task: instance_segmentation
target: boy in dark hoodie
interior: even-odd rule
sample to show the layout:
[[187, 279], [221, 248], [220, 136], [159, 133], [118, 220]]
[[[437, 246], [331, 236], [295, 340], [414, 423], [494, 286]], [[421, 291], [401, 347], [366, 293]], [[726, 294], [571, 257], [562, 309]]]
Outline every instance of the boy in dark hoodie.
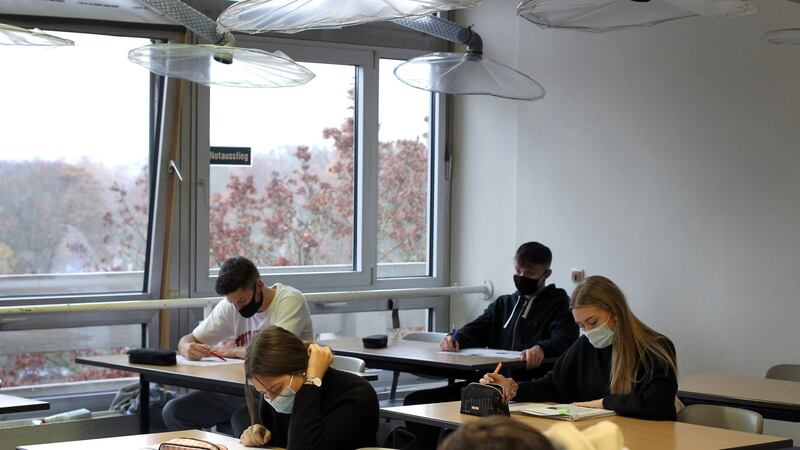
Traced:
[[[457, 330], [455, 338], [448, 334], [439, 344], [443, 351], [458, 351], [465, 348], [478, 347], [519, 351], [526, 362], [525, 368], [505, 370], [505, 374], [515, 379], [528, 380], [541, 377], [551, 369], [555, 360], [577, 340], [578, 328], [568, 307], [569, 297], [567, 293], [553, 284], [546, 285], [546, 280], [551, 274], [552, 253], [549, 248], [539, 242], [526, 242], [518, 248], [514, 257], [515, 265], [514, 281], [517, 291], [512, 294], [500, 296], [488, 306], [482, 315]], [[404, 404], [409, 405], [459, 400], [461, 389], [472, 379], [442, 388], [414, 392], [405, 397]], [[439, 430], [434, 427], [408, 423], [408, 427], [417, 435], [421, 449], [435, 448]], [[548, 357], [548, 363], [543, 362]]]

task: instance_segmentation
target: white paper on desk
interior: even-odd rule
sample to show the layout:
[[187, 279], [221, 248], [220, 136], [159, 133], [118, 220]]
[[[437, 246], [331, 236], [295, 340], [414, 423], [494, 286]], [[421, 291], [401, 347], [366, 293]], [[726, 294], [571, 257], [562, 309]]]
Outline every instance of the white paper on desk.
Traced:
[[[521, 359], [521, 352], [516, 351], [482, 348], [469, 348], [461, 350], [456, 354], [468, 356], [474, 356], [509, 359]], [[440, 351], [439, 353], [446, 353], [453, 354], [453, 352], [444, 352]]]
[[201, 359], [196, 361], [190, 360], [186, 358], [181, 355], [177, 355], [176, 360], [178, 364], [188, 365], [203, 366], [211, 366], [222, 365], [239, 364], [244, 362], [240, 359], [225, 358], [228, 360], [223, 361], [218, 358], [214, 357], [205, 357]]
[[[216, 444], [221, 444], [225, 446], [228, 450], [251, 450], [253, 447], [247, 447], [241, 444], [240, 440], [232, 437], [220, 435], [216, 435], [212, 438], [200, 438]], [[154, 444], [149, 446], [140, 448], [140, 450], [158, 450], [160, 445], [161, 444]], [[269, 446], [266, 448], [274, 448]]]
[[615, 415], [615, 411], [599, 408], [590, 408], [577, 406], [573, 404], [556, 404], [556, 405], [544, 403], [513, 403], [509, 405], [509, 411], [515, 411], [534, 416], [545, 417], [561, 420], [574, 421]]

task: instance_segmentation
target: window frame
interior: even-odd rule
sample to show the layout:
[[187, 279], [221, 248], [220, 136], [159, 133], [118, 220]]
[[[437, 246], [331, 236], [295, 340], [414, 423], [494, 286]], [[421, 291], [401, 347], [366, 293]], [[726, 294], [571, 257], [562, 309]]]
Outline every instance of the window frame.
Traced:
[[[357, 67], [356, 86], [356, 161], [355, 168], [354, 271], [330, 272], [300, 270], [289, 273], [261, 274], [266, 277], [291, 285], [305, 292], [398, 288], [409, 287], [440, 287], [449, 283], [449, 182], [446, 178], [445, 154], [447, 131], [446, 106], [444, 96], [436, 94], [431, 96], [431, 142], [429, 170], [428, 241], [429, 251], [426, 275], [418, 276], [378, 278], [377, 264], [378, 154], [379, 59], [407, 59], [427, 53], [423, 51], [304, 41], [258, 36], [237, 36], [237, 46], [259, 48], [269, 51], [281, 50], [300, 63], [307, 62], [341, 64], [352, 64]], [[191, 295], [201, 297], [214, 295], [214, 277], [210, 273], [208, 261], [209, 200], [207, 188], [210, 172], [208, 161], [209, 137], [209, 88], [197, 86], [197, 116], [191, 139], [197, 142], [192, 184], [195, 196], [193, 219], [194, 237], [192, 258], [194, 278]]]
[[[164, 240], [166, 224], [166, 216], [160, 211], [166, 203], [166, 192], [168, 157], [161, 149], [167, 132], [166, 121], [170, 114], [168, 103], [173, 84], [164, 85], [158, 98], [157, 85], [164, 82], [151, 73], [150, 87], [151, 91], [149, 164], [150, 172], [150, 205], [148, 221], [148, 239], [143, 284], [141, 292], [103, 292], [77, 293], [39, 294], [3, 297], [0, 301], [0, 306], [31, 305], [42, 305], [64, 303], [87, 303], [103, 301], [127, 301], [157, 299], [160, 293], [163, 245], [157, 245]], [[142, 24], [127, 24], [123, 26], [110, 24], [59, 19], [55, 17], [26, 18], [22, 19], [14, 16], [0, 15], [0, 21], [25, 28], [40, 28], [54, 31], [93, 34], [109, 36], [146, 38], [152, 40], [177, 41], [183, 35], [171, 26], [157, 26]], [[161, 115], [155, 110], [159, 102], [163, 105]], [[83, 274], [74, 274], [78, 278]], [[160, 118], [162, 123], [155, 123]], [[154, 136], [158, 131], [161, 136]]]

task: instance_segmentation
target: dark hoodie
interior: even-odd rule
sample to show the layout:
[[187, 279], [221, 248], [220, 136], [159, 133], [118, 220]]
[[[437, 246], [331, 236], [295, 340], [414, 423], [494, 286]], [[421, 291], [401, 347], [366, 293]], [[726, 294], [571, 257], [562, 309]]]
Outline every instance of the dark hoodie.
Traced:
[[[569, 297], [565, 291], [550, 284], [531, 300], [520, 296], [518, 292], [500, 297], [486, 308], [483, 314], [457, 331], [457, 339], [461, 348], [480, 347], [521, 351], [539, 345], [543, 350], [546, 358], [554, 358], [559, 356], [575, 342], [578, 336], [578, 328], [569, 309]], [[504, 372], [518, 380], [527, 380], [543, 375], [553, 364], [549, 364], [533, 370], [517, 369]]]

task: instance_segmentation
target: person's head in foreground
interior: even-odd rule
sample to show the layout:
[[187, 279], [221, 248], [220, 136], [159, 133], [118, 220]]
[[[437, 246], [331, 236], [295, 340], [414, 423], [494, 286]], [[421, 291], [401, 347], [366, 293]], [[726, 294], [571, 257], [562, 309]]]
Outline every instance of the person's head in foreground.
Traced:
[[555, 450], [550, 442], [542, 433], [526, 424], [506, 416], [488, 416], [462, 426], [443, 441], [437, 450]]
[[259, 446], [268, 443], [270, 433], [262, 426], [258, 425], [259, 417], [258, 398], [253, 395], [254, 388], [275, 411], [282, 414], [292, 414], [296, 394], [307, 385], [307, 378], [322, 378], [332, 362], [333, 357], [329, 348], [313, 344], [307, 345], [291, 332], [277, 326], [269, 326], [257, 334], [247, 349], [244, 366], [246, 380], [253, 389], [246, 389], [248, 407], [253, 425], [242, 434], [242, 444]]

